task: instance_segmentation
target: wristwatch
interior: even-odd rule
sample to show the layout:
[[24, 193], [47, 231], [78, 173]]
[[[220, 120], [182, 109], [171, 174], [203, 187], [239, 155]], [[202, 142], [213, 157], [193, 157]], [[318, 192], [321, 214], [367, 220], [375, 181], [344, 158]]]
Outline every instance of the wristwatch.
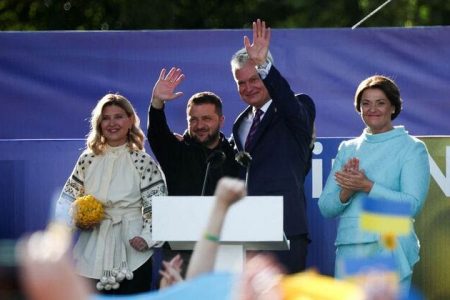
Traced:
[[265, 79], [267, 76], [269, 72], [271, 65], [272, 65], [270, 61], [266, 59], [266, 61], [261, 65], [256, 66], [256, 69], [261, 78], [261, 79]]
[[268, 66], [269, 62], [267, 59], [266, 59], [264, 63], [260, 65], [257, 66], [257, 69], [260, 70], [266, 70]]

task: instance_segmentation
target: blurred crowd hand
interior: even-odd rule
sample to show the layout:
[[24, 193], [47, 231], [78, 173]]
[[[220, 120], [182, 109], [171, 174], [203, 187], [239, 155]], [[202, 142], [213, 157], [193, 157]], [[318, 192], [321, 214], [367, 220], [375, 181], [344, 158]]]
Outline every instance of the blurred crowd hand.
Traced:
[[238, 286], [235, 292], [237, 296], [233, 299], [245, 300], [317, 299], [326, 300], [351, 299], [360, 300], [390, 300], [399, 299], [398, 279], [395, 275], [388, 272], [375, 272], [365, 273], [350, 280], [341, 280], [328, 276], [322, 275], [312, 269], [292, 275], [287, 275], [282, 267], [274, 257], [266, 254], [255, 254], [246, 264]]
[[237, 288], [237, 300], [279, 300], [284, 299], [283, 293], [280, 282], [284, 273], [285, 273], [282, 267], [275, 258], [267, 254], [257, 254], [246, 263], [239, 285]]
[[360, 276], [353, 281], [363, 288], [365, 295], [364, 300], [391, 300], [400, 299], [401, 293], [400, 289], [398, 276], [396, 274], [392, 274], [388, 272], [374, 271], [370, 271], [365, 274]]
[[20, 267], [20, 275], [23, 292], [28, 299], [37, 300], [55, 300], [59, 299], [72, 300], [83, 300], [89, 298], [90, 291], [86, 282], [74, 272], [74, 268], [69, 258], [67, 253], [70, 248], [72, 236], [70, 228], [60, 223], [51, 223], [45, 231], [37, 232], [26, 238], [20, 241], [17, 247], [17, 251]]
[[225, 177], [220, 179], [217, 185], [215, 192], [216, 200], [216, 204], [226, 209], [228, 209], [232, 205], [237, 202], [241, 199], [246, 196], [246, 190], [244, 181], [227, 177]]
[[178, 282], [184, 281], [181, 275], [182, 269], [183, 260], [179, 254], [174, 257], [169, 262], [165, 261], [162, 262], [163, 266], [163, 269], [159, 271], [160, 275], [161, 275], [160, 288], [165, 288], [170, 286]]

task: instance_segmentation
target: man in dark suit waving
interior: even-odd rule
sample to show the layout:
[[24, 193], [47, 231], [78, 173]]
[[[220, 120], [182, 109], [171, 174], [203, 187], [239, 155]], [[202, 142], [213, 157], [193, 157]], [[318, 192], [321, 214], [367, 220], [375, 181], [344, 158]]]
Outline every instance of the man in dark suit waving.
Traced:
[[315, 107], [311, 98], [304, 94], [295, 95], [289, 84], [274, 66], [269, 50], [269, 46], [271, 33], [270, 28], [266, 28], [266, 24], [258, 19], [253, 25], [253, 43], [245, 35], [244, 40], [245, 47], [234, 54], [231, 60], [232, 71], [242, 100], [249, 105], [239, 116], [233, 125], [233, 137], [237, 150], [248, 152], [252, 159], [248, 174], [248, 195], [282, 195], [284, 200], [284, 230], [287, 237], [290, 241], [290, 251], [278, 251], [274, 253], [291, 274], [305, 269], [308, 241], [308, 234], [306, 212], [306, 201], [304, 193], [304, 180], [311, 167], [311, 154], [313, 142], [315, 111]]

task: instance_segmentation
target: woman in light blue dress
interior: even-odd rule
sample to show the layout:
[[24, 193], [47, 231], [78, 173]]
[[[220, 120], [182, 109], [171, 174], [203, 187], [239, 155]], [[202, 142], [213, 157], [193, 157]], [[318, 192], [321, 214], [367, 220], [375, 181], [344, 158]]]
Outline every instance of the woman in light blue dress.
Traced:
[[[318, 204], [321, 212], [326, 217], [339, 217], [339, 222], [336, 241], [336, 276], [341, 278], [339, 262], [347, 258], [362, 257], [389, 253], [390, 250], [383, 247], [379, 234], [365, 232], [360, 229], [359, 221], [362, 199], [367, 197], [408, 203], [412, 206], [412, 219], [421, 211], [428, 192], [430, 177], [428, 154], [425, 144], [416, 138], [409, 135], [403, 126], [393, 126], [392, 122], [399, 114], [402, 108], [402, 102], [399, 89], [389, 77], [375, 75], [368, 78], [361, 82], [356, 91], [354, 103], [356, 111], [360, 114], [366, 127], [359, 137], [342, 142]], [[396, 246], [392, 253], [396, 261], [401, 287], [408, 291], [410, 285], [414, 265], [419, 259], [419, 241], [413, 228], [409, 235], [398, 237]]]

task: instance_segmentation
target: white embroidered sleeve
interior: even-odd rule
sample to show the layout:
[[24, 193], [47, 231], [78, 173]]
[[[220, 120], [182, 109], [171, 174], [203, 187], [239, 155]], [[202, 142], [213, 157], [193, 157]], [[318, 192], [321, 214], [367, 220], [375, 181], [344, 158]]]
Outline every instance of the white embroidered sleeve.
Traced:
[[148, 156], [145, 160], [145, 164], [141, 172], [141, 189], [142, 201], [143, 209], [142, 207], [144, 224], [141, 236], [147, 243], [150, 248], [157, 247], [161, 247], [164, 243], [164, 241], [152, 241], [152, 197], [159, 196], [163, 196], [167, 195], [167, 190], [164, 175], [162, 171], [156, 162], [155, 162]]
[[66, 182], [60, 195], [55, 205], [55, 211], [54, 220], [60, 222], [64, 223], [73, 228], [73, 222], [71, 214], [71, 207], [76, 198], [84, 194], [84, 177], [86, 165], [84, 162], [88, 154], [83, 153], [79, 158], [70, 176]]

